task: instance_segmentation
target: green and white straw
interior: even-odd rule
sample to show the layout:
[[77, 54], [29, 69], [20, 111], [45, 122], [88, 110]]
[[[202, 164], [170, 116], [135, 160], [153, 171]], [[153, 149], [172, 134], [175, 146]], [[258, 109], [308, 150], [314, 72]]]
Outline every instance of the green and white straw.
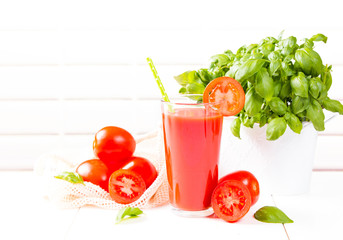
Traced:
[[147, 61], [149, 65], [151, 70], [153, 73], [155, 79], [161, 92], [163, 100], [166, 102], [170, 102], [169, 98], [165, 90], [161, 80], [160, 79], [160, 78], [154, 65], [151, 58], [147, 58]]

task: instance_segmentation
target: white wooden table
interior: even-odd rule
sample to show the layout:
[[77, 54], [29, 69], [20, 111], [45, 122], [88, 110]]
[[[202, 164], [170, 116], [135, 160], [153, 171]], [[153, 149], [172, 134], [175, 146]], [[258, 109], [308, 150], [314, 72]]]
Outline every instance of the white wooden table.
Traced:
[[[236, 223], [228, 223], [216, 218], [185, 218], [174, 215], [169, 206], [165, 206], [153, 209], [143, 209], [145, 215], [140, 218], [121, 224], [115, 224], [117, 210], [107, 210], [91, 207], [84, 207], [77, 209], [58, 209], [43, 197], [31, 171], [0, 171], [0, 239], [108, 239], [240, 239], [259, 239], [270, 240], [297, 239], [301, 240], [308, 239], [343, 239], [343, 171], [313, 171], [312, 184], [310, 193], [298, 196], [279, 196], [261, 195], [259, 200], [242, 220]], [[252, 217], [255, 211], [265, 205], [277, 206], [285, 212], [296, 223], [290, 224], [269, 224], [259, 222]]]

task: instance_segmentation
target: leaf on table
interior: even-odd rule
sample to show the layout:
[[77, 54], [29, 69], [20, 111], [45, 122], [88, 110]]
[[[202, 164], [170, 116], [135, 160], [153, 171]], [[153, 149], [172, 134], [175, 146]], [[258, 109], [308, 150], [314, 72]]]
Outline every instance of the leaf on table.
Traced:
[[255, 212], [254, 216], [256, 220], [267, 223], [293, 223], [294, 221], [289, 218], [285, 213], [278, 208], [273, 206], [265, 206], [261, 208], [256, 212]]
[[121, 209], [120, 209], [118, 213], [116, 218], [116, 222], [117, 224], [122, 222], [122, 221], [138, 217], [144, 212], [138, 208], [126, 207]]

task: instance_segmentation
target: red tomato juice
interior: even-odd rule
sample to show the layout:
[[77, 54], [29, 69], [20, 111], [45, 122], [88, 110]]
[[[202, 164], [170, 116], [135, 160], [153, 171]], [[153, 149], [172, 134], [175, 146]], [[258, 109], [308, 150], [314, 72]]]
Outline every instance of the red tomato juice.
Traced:
[[169, 187], [169, 196], [171, 205], [179, 209], [189, 211], [199, 211], [208, 209], [211, 205], [211, 195], [218, 182], [218, 165], [223, 118], [221, 114], [217, 112], [199, 108], [185, 108], [181, 109], [176, 109], [172, 112], [163, 112], [163, 126], [165, 146], [165, 151], [167, 171]]

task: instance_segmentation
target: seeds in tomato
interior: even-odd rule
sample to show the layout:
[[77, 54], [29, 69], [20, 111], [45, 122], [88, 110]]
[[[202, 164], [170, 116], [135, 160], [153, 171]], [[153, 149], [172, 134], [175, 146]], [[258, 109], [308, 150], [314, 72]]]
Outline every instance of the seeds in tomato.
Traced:
[[111, 198], [118, 203], [127, 204], [135, 201], [139, 199], [139, 197], [143, 194], [146, 189], [145, 183], [142, 177], [138, 174], [130, 170], [122, 169], [114, 172], [111, 176], [109, 182], [109, 190]]
[[239, 82], [232, 78], [228, 77], [220, 77], [211, 81], [206, 87], [203, 94], [203, 103], [211, 103], [218, 109], [219, 109], [224, 116], [232, 116], [237, 114], [241, 111], [244, 106], [245, 100], [245, 94], [243, 89]]
[[233, 180], [229, 180], [223, 182], [216, 187], [212, 195], [212, 206], [214, 211], [216, 215], [224, 220], [229, 222], [233, 222], [237, 221], [243, 217], [249, 210], [251, 205], [251, 198], [250, 193], [247, 187], [241, 182]]

